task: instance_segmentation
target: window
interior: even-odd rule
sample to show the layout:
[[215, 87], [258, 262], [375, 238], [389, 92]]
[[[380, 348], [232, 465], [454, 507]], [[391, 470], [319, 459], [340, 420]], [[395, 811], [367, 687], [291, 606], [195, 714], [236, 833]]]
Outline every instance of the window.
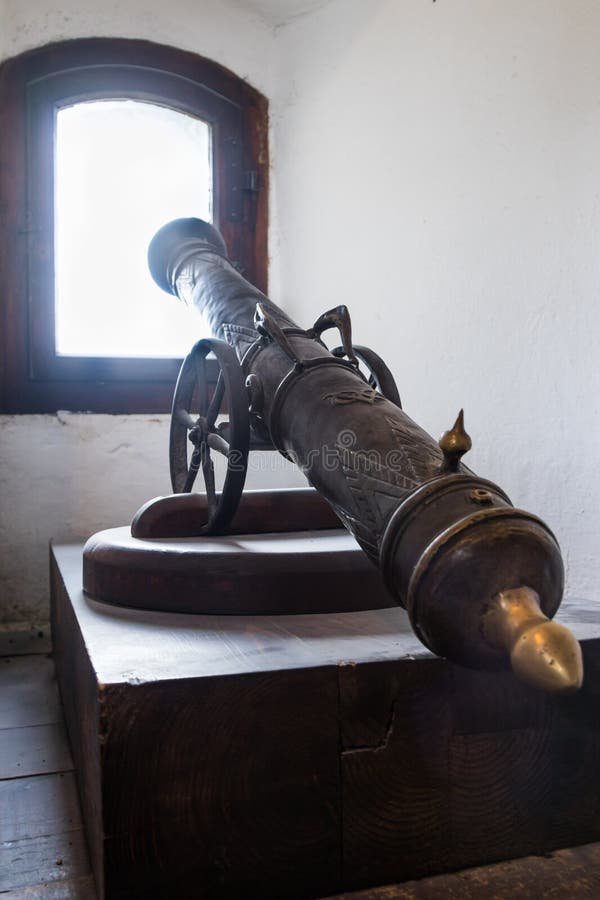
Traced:
[[146, 247], [155, 230], [171, 218], [194, 215], [211, 219], [222, 231], [233, 259], [249, 280], [266, 290], [267, 168], [267, 104], [260, 94], [222, 67], [189, 53], [141, 41], [94, 39], [53, 44], [8, 61], [0, 68], [0, 300], [3, 322], [2, 410], [8, 412], [53, 412], [60, 408], [106, 412], [167, 412], [182, 356], [201, 335], [202, 322], [154, 286], [146, 270]]
[[[54, 262], [55, 347], [58, 355], [97, 357], [107, 356], [180, 357], [190, 350], [190, 316], [184, 305], [171, 302], [151, 278], [145, 256], [150, 241], [160, 226], [181, 215], [212, 220], [211, 126], [200, 119], [159, 105], [132, 100], [102, 100], [78, 103], [58, 110], [55, 129]], [[110, 260], [110, 265], [98, 265], [98, 260]]]

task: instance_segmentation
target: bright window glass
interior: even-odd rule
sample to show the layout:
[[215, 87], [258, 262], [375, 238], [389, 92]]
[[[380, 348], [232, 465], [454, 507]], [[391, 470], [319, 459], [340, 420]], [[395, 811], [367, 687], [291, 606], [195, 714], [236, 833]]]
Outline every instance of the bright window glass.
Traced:
[[128, 100], [107, 100], [81, 103], [61, 109], [57, 112], [55, 162], [55, 293], [56, 354], [70, 356], [183, 357], [201, 335], [202, 320], [156, 286], [148, 273], [147, 247], [156, 230], [174, 218], [196, 216], [212, 222], [211, 126], [189, 115], [150, 103]]

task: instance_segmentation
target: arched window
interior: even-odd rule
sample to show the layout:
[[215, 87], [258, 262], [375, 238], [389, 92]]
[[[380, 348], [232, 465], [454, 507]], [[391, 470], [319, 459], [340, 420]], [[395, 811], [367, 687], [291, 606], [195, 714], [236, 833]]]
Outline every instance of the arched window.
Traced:
[[6, 412], [53, 412], [60, 408], [106, 412], [167, 412], [181, 358], [201, 335], [202, 323], [155, 287], [146, 271], [145, 251], [155, 229], [174, 217], [197, 215], [211, 219], [223, 233], [233, 259], [249, 280], [266, 290], [267, 173], [268, 169], [267, 103], [264, 97], [230, 72], [194, 54], [146, 42], [115, 39], [84, 39], [46, 46], [8, 61], [0, 68], [0, 298], [5, 346], [1, 409]]

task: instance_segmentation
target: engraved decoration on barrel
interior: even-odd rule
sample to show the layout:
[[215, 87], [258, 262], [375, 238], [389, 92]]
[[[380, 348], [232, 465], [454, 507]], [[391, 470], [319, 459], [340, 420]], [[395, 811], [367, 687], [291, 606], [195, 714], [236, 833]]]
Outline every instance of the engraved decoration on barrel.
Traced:
[[[296, 325], [285, 312], [243, 278], [228, 259], [223, 239], [214, 227], [198, 219], [180, 219], [163, 226], [149, 247], [149, 266], [156, 283], [205, 317], [216, 339], [210, 342], [222, 366], [214, 396], [200, 428], [192, 418], [187, 422], [196, 439], [195, 451], [210, 491], [210, 448], [226, 455], [229, 464], [254, 445], [273, 446], [300, 467], [311, 484], [322, 494], [371, 560], [381, 568], [393, 599], [407, 609], [415, 633], [430, 650], [463, 665], [485, 669], [512, 667], [517, 677], [542, 690], [564, 693], [578, 689], [583, 677], [581, 649], [570, 631], [552, 620], [562, 600], [564, 569], [558, 543], [547, 525], [534, 515], [515, 508], [500, 487], [477, 476], [460, 461], [471, 445], [461, 411], [452, 428], [437, 442], [404, 413], [391, 371], [372, 349], [353, 344], [350, 315], [345, 305], [332, 306], [307, 330]], [[223, 531], [236, 510], [244, 479], [231, 477], [232, 488], [214, 501], [211, 517]], [[229, 394], [230, 422], [225, 433], [216, 435], [214, 414], [223, 396], [225, 380]], [[340, 346], [330, 351], [321, 337], [328, 329], [339, 332]], [[183, 365], [187, 372], [197, 362], [194, 350]]]

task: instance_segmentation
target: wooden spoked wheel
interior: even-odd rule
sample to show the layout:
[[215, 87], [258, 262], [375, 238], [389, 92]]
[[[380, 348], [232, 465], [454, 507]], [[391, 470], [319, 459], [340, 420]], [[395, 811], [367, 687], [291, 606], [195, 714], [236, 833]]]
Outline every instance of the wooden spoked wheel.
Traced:
[[[200, 534], [218, 534], [224, 531], [236, 512], [245, 482], [248, 458], [250, 429], [247, 394], [242, 370], [235, 353], [227, 343], [215, 339], [203, 339], [195, 344], [183, 363], [177, 381], [173, 401], [170, 436], [170, 468], [172, 485], [174, 493], [190, 493], [197, 475], [201, 469], [208, 503], [208, 519]], [[227, 467], [222, 491], [217, 492], [211, 451], [223, 455], [227, 460]], [[208, 385], [206, 357], [211, 352], [215, 354], [219, 367], [218, 379], [211, 399]], [[217, 419], [224, 408], [228, 411], [229, 420], [216, 425]], [[188, 442], [194, 446], [188, 463]]]

